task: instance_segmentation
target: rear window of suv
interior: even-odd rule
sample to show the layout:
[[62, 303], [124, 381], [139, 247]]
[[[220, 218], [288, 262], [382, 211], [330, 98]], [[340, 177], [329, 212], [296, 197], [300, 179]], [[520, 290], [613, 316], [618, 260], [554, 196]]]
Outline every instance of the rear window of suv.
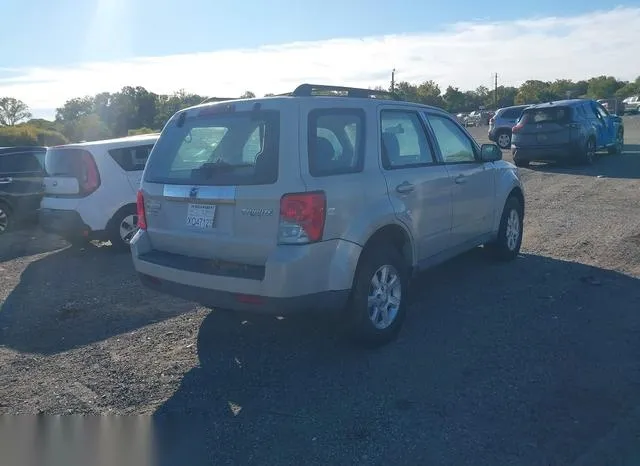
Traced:
[[571, 109], [568, 107], [561, 106], [559, 107], [553, 107], [541, 109], [528, 109], [524, 111], [522, 116], [525, 123], [535, 124], [544, 123], [564, 123], [571, 120]]
[[511, 119], [518, 119], [522, 113], [524, 109], [524, 107], [516, 107], [514, 108], [508, 108], [504, 110], [503, 111], [500, 116], [500, 118]]
[[230, 112], [207, 114], [187, 118], [180, 116], [172, 121], [165, 129], [156, 143], [147, 163], [145, 174], [145, 181], [153, 183], [215, 185], [250, 185], [275, 183], [277, 179], [280, 124], [280, 112], [269, 110], [259, 110], [246, 112]]

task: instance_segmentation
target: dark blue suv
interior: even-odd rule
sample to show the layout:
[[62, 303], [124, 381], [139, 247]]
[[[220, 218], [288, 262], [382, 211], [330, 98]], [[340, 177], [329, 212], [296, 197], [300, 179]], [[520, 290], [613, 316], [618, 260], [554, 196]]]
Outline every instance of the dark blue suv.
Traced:
[[516, 125], [512, 129], [512, 153], [516, 166], [528, 166], [530, 161], [575, 161], [586, 164], [591, 164], [595, 161], [597, 151], [606, 149], [611, 154], [619, 154], [623, 151], [624, 131], [622, 120], [619, 116], [609, 114], [601, 104], [593, 100], [581, 99], [572, 99], [534, 105], [524, 110]]

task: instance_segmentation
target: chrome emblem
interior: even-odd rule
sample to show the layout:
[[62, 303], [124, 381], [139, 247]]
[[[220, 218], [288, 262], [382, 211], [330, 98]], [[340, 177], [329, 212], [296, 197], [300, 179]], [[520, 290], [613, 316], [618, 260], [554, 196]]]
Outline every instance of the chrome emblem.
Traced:
[[195, 186], [190, 188], [189, 197], [192, 198], [197, 198], [199, 191], [199, 187]]
[[253, 217], [272, 216], [274, 212], [273, 209], [255, 208], [244, 208], [242, 209], [241, 210], [241, 214], [244, 215]]

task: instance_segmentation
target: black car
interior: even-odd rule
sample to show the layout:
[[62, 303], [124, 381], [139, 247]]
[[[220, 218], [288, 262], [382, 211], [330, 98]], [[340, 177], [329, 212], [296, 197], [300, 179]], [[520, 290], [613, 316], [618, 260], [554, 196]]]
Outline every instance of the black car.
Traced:
[[43, 194], [44, 160], [47, 147], [31, 146], [23, 147], [0, 147], [0, 234], [10, 229], [16, 222], [36, 218], [37, 211]]
[[516, 125], [512, 129], [511, 149], [514, 161], [517, 166], [526, 166], [532, 161], [575, 161], [591, 165], [596, 159], [598, 150], [606, 150], [611, 154], [619, 154], [623, 152], [624, 136], [624, 129], [621, 117], [609, 114], [601, 104], [593, 100], [583, 99], [572, 99], [533, 105], [524, 110]]

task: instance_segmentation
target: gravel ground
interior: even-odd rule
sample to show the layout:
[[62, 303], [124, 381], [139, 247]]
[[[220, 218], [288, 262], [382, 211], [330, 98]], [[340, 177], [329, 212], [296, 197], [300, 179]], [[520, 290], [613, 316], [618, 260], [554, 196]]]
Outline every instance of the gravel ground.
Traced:
[[[412, 309], [398, 342], [373, 352], [350, 347], [335, 331], [332, 320], [315, 318], [271, 319], [212, 311], [147, 291], [137, 283], [128, 255], [112, 253], [108, 246], [93, 245], [81, 250], [35, 230], [18, 231], [0, 238], [0, 413], [23, 414], [150, 414], [164, 464], [200, 464], [206, 457], [218, 464], [360, 464], [497, 465], [640, 464], [640, 425], [633, 416], [640, 404], [640, 117], [625, 118], [627, 144], [624, 156], [604, 157], [592, 168], [562, 168], [541, 164], [522, 170], [528, 201], [522, 257], [510, 264], [491, 263], [480, 248], [417, 278]], [[472, 128], [475, 138], [486, 141], [486, 128]], [[617, 432], [626, 431], [626, 443]], [[621, 462], [612, 462], [611, 450]], [[599, 454], [599, 463], [588, 463]]]

